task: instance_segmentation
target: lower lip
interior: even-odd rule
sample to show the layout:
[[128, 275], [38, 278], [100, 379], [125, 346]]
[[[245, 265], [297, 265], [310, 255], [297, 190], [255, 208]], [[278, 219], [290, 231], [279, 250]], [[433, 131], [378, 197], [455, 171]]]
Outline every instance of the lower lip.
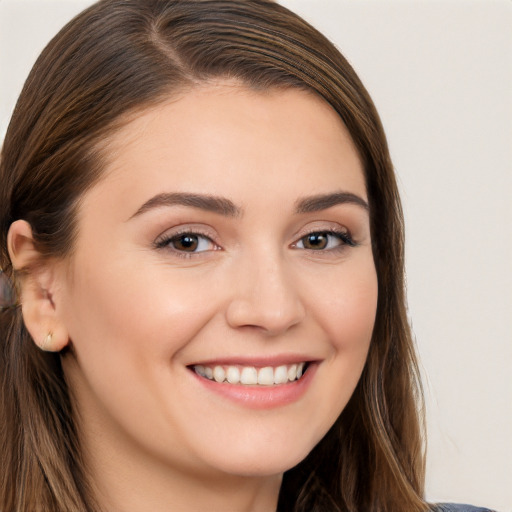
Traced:
[[298, 380], [284, 384], [269, 386], [252, 386], [236, 384], [230, 384], [226, 382], [219, 383], [200, 376], [190, 369], [192, 375], [198, 380], [200, 384], [210, 391], [241, 405], [253, 409], [268, 409], [280, 407], [290, 404], [299, 400], [306, 392], [316, 372], [318, 365], [312, 362], [302, 377]]

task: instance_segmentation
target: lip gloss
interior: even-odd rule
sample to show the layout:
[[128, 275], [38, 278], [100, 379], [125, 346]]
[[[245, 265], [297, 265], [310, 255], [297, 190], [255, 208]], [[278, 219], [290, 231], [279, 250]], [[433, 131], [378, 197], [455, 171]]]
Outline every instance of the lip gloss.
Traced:
[[270, 386], [258, 385], [253, 385], [231, 384], [227, 382], [218, 382], [199, 375], [190, 369], [191, 374], [197, 381], [202, 386], [206, 389], [244, 407], [255, 409], [268, 409], [281, 407], [299, 400], [306, 392], [316, 372], [318, 365], [317, 363], [310, 363], [306, 371], [300, 379], [284, 384], [275, 384]]

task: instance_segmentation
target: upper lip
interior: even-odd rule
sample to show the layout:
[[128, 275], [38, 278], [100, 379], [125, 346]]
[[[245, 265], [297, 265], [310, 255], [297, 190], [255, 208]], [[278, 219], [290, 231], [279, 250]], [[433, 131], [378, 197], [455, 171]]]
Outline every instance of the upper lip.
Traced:
[[213, 366], [217, 365], [228, 366], [241, 366], [264, 367], [276, 367], [284, 365], [298, 364], [304, 362], [312, 362], [319, 361], [319, 358], [307, 355], [293, 354], [281, 354], [283, 355], [269, 356], [260, 356], [254, 357], [245, 355], [237, 356], [219, 357], [206, 360], [199, 360], [187, 366], [203, 365], [201, 366]]

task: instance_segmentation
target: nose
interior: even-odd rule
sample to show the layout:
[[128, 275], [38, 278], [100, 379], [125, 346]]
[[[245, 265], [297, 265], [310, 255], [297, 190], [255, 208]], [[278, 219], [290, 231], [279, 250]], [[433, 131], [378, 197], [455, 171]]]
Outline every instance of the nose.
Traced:
[[232, 286], [231, 298], [226, 311], [227, 322], [232, 328], [251, 327], [259, 330], [270, 336], [275, 336], [285, 332], [302, 321], [305, 316], [305, 308], [297, 289], [297, 284], [285, 262], [278, 257], [273, 257], [268, 254], [264, 254], [259, 257], [253, 255], [243, 267], [236, 274], [236, 279]]

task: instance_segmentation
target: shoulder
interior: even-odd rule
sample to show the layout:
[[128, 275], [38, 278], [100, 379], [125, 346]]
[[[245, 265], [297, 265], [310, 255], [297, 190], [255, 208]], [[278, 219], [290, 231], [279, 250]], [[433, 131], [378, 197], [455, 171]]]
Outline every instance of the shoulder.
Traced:
[[487, 508], [477, 507], [469, 505], [448, 503], [441, 503], [433, 506], [432, 508], [432, 512], [495, 512]]

